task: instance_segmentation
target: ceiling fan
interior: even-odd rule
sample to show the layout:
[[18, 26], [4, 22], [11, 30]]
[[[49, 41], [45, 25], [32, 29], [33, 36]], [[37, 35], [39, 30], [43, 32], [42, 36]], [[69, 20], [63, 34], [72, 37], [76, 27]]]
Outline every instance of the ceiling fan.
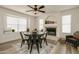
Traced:
[[33, 5], [35, 6], [26, 5], [32, 9], [32, 10], [25, 11], [27, 12], [34, 11], [34, 14], [37, 14], [37, 12], [45, 13], [46, 12], [40, 9], [46, 8], [44, 7], [46, 6], [42, 5], [38, 7], [38, 5]]

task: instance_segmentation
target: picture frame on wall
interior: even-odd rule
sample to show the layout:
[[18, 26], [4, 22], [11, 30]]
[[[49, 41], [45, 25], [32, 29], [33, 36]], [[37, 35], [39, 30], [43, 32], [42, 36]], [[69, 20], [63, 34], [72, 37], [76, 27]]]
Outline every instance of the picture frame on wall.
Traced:
[[53, 21], [50, 21], [46, 20], [45, 23], [46, 24], [53, 24], [57, 22]]

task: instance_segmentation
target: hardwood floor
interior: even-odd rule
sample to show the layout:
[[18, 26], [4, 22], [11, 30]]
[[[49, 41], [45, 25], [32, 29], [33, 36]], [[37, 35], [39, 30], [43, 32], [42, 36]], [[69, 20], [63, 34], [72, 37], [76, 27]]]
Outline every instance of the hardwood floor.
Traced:
[[53, 54], [78, 54], [79, 52], [78, 50], [69, 44], [64, 44], [58, 43], [58, 44], [54, 50], [53, 49]]
[[[55, 46], [50, 50], [52, 51], [48, 54], [78, 54], [79, 52], [78, 50], [69, 44], [67, 43], [68, 44], [64, 43], [61, 43], [59, 40], [57, 43], [53, 44]], [[16, 45], [16, 44], [21, 42], [21, 40], [15, 40], [17, 41], [7, 42], [9, 43], [0, 44], [0, 54], [15, 54], [14, 53], [16, 49], [17, 48], [12, 46], [15, 45]], [[48, 40], [49, 43], [52, 43], [54, 41], [52, 40], [53, 41]], [[8, 50], [8, 53], [7, 52]]]

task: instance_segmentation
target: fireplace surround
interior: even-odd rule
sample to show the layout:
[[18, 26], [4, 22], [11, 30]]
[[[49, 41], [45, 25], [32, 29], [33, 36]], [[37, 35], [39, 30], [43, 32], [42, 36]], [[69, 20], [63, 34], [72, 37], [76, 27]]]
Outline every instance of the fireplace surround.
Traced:
[[46, 27], [46, 32], [47, 30], [48, 35], [52, 35], [56, 36], [56, 28], [48, 27]]

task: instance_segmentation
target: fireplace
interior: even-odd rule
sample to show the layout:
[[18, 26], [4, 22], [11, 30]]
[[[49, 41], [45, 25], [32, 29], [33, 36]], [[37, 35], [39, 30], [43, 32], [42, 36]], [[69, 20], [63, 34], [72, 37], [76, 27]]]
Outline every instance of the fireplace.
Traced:
[[48, 28], [50, 27], [46, 28], [46, 30], [48, 34], [48, 35], [52, 35], [56, 36], [56, 28]]

